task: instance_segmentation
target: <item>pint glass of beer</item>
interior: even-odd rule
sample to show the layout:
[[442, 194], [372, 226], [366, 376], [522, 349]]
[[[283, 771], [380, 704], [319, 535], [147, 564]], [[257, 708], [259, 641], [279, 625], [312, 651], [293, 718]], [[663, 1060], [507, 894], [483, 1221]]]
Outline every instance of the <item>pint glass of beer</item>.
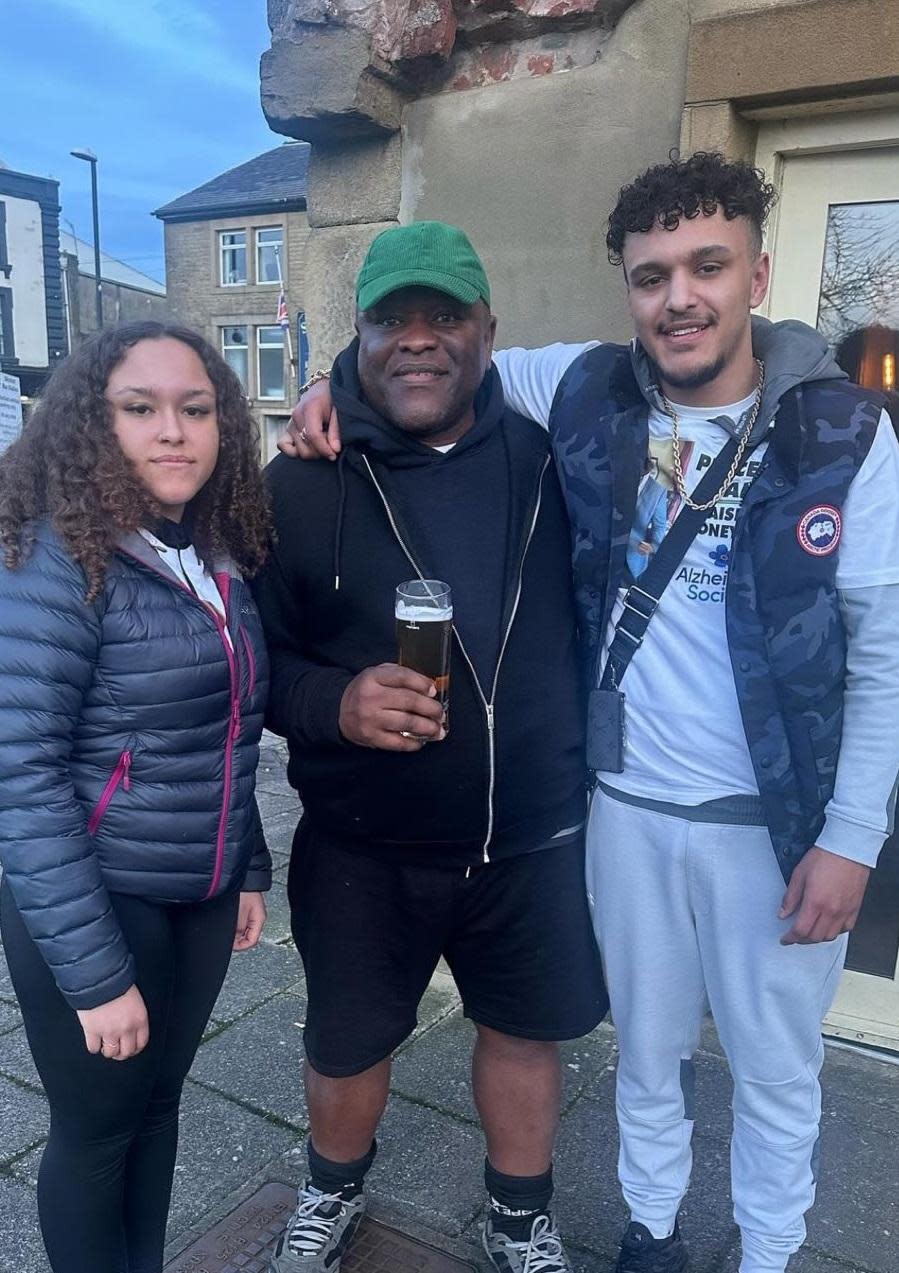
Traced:
[[397, 586], [395, 610], [399, 665], [416, 671], [428, 677], [434, 682], [438, 700], [444, 708], [448, 728], [448, 704], [452, 624], [453, 614], [451, 589], [445, 582], [434, 580], [413, 580]]

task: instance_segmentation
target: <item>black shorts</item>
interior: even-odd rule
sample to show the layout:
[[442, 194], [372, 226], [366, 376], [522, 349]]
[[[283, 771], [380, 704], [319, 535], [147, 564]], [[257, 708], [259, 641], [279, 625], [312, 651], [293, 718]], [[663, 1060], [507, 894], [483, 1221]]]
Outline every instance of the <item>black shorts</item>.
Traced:
[[358, 1074], [390, 1055], [416, 1027], [418, 1005], [442, 954], [452, 970], [467, 1017], [498, 1032], [535, 1040], [562, 1040], [585, 1035], [604, 1017], [608, 1004], [586, 899], [583, 840], [473, 868], [467, 878], [463, 869], [397, 864], [342, 848], [302, 820], [294, 839], [288, 886], [293, 934], [305, 966], [308, 1002], [304, 1040], [308, 1060], [315, 1070], [332, 1078]]

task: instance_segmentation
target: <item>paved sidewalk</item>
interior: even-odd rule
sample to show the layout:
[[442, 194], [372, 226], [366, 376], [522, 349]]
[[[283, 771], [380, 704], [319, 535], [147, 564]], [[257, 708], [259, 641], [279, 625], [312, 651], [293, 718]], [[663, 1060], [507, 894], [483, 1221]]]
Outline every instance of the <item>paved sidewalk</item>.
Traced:
[[[290, 841], [297, 816], [296, 796], [286, 787], [282, 748], [267, 735], [259, 775], [260, 806], [276, 865], [266, 937], [258, 950], [235, 958], [186, 1088], [182, 1112], [182, 1131], [169, 1233], [171, 1257], [269, 1179], [296, 1183], [303, 1173], [306, 1118], [299, 1069], [305, 1003], [301, 964], [290, 940], [285, 888]], [[417, 1032], [396, 1058], [391, 1102], [379, 1137], [380, 1153], [370, 1178], [374, 1215], [482, 1266], [477, 1228], [483, 1200], [483, 1146], [467, 1084], [472, 1028], [462, 1017], [450, 976], [438, 972], [424, 1000]], [[845, 1050], [827, 1048], [820, 1199], [810, 1219], [808, 1244], [791, 1265], [791, 1273], [898, 1273], [899, 1264], [899, 1066]], [[565, 1046], [565, 1103], [556, 1162], [558, 1216], [578, 1273], [609, 1273], [626, 1216], [615, 1183], [614, 1031], [605, 1025], [584, 1040]], [[0, 951], [0, 1273], [48, 1273], [36, 1220], [35, 1179], [48, 1121], [40, 1084], [30, 1059], [5, 964]], [[683, 1228], [693, 1256], [692, 1273], [738, 1273], [737, 1234], [730, 1215], [728, 1146], [730, 1086], [726, 1064], [710, 1026], [697, 1059], [697, 1118], [694, 1181], [683, 1211]]]

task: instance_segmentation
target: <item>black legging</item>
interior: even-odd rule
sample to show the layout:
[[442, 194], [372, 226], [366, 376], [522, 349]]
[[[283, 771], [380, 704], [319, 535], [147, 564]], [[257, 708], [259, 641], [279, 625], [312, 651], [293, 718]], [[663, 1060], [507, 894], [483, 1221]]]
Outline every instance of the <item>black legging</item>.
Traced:
[[136, 963], [138, 987], [149, 1011], [150, 1041], [142, 1053], [121, 1063], [88, 1053], [76, 1014], [63, 1000], [44, 961], [25, 928], [5, 880], [0, 887], [0, 932], [31, 1050], [51, 1107], [50, 1133], [38, 1176], [38, 1205], [42, 1232], [53, 1273], [160, 1273], [176, 1152], [180, 1093], [227, 969], [236, 924], [237, 894], [198, 906], [163, 906], [118, 893], [111, 900]]

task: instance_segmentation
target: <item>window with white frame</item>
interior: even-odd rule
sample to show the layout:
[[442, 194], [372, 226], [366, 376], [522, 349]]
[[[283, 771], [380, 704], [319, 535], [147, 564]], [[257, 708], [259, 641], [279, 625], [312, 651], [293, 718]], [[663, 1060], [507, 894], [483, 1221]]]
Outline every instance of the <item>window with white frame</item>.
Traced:
[[264, 227], [256, 230], [256, 280], [258, 284], [276, 284], [282, 281], [284, 272], [283, 263], [283, 231], [281, 227]]
[[221, 231], [219, 235], [220, 251], [220, 279], [223, 286], [245, 285], [247, 281], [247, 233], [242, 230]]
[[245, 391], [248, 390], [249, 361], [248, 330], [246, 326], [229, 326], [222, 329], [222, 352], [226, 361], [241, 381]]
[[257, 341], [257, 370], [258, 398], [263, 399], [283, 399], [285, 395], [284, 354], [284, 330], [279, 326], [264, 326], [256, 329]]

